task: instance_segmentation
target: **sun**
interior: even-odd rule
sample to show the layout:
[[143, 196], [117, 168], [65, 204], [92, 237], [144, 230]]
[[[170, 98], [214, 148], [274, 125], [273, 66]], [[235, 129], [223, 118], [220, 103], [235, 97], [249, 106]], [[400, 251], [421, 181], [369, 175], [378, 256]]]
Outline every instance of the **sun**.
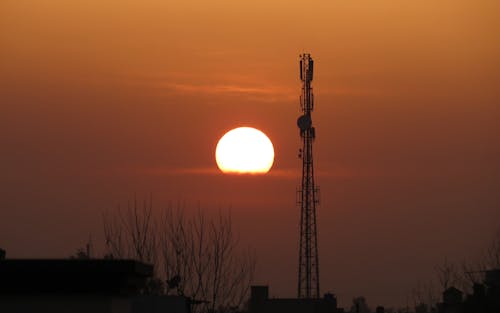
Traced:
[[225, 173], [254, 174], [266, 174], [271, 168], [274, 161], [274, 149], [271, 140], [261, 131], [257, 129], [249, 127], [240, 127], [231, 130], [221, 137], [216, 147], [215, 156], [217, 164], [220, 170]]

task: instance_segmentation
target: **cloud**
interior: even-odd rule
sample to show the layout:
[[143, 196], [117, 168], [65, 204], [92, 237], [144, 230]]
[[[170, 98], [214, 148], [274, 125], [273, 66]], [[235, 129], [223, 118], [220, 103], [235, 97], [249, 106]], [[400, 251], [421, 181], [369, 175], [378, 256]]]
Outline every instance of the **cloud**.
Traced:
[[[136, 173], [141, 175], [158, 176], [177, 176], [181, 175], [192, 176], [205, 176], [222, 175], [221, 171], [217, 167], [203, 167], [181, 168], [157, 167], [129, 168], [124, 171]], [[286, 178], [284, 179], [292, 178], [296, 179], [300, 173], [298, 169], [271, 169], [268, 173], [264, 174], [236, 174], [238, 173], [226, 174], [229, 175], [239, 175], [246, 176], [244, 175], [253, 176], [253, 175], [260, 176], [264, 175], [275, 178]]]
[[[296, 101], [300, 93], [300, 89], [298, 82], [292, 86], [281, 84], [276, 84], [276, 81], [250, 75], [243, 75], [223, 73], [214, 73], [209, 76], [203, 75], [193, 75], [192, 73], [178, 72], [171, 72], [167, 74], [161, 73], [142, 75], [137, 75], [129, 81], [133, 84], [146, 85], [172, 93], [184, 95], [233, 96], [243, 96], [266, 102], [289, 101]], [[340, 85], [321, 85], [318, 92], [323, 96], [350, 96], [354, 95], [365, 96], [379, 96], [387, 94], [387, 90], [375, 87]]]
[[166, 91], [170, 93], [183, 95], [228, 96], [247, 97], [256, 99], [267, 102], [272, 102], [293, 99], [295, 100], [298, 96], [298, 89], [285, 85], [276, 85], [273, 81], [267, 82], [261, 78], [257, 79], [252, 77], [239, 75], [233, 75], [215, 74], [210, 77], [189, 75], [179, 72], [166, 75], [159, 74], [155, 75], [143, 76], [139, 75], [129, 79], [129, 83], [133, 85], [143, 85]]
[[176, 91], [181, 92], [197, 92], [213, 94], [227, 93], [244, 94], [267, 95], [271, 95], [277, 92], [284, 92], [276, 88], [256, 87], [243, 86], [233, 85], [203, 85], [181, 84], [171, 83], [173, 84], [166, 84], [167, 87]]
[[320, 89], [320, 94], [323, 96], [330, 96], [328, 95], [337, 96], [350, 96], [354, 95], [361, 96], [382, 96], [387, 94], [388, 92], [387, 90], [383, 90], [379, 88], [371, 88], [365, 87], [361, 88], [346, 86], [337, 86], [335, 87], [328, 87]]
[[[142, 175], [157, 176], [206, 176], [223, 175], [219, 169], [215, 167], [203, 167], [181, 168], [157, 167], [128, 169], [131, 171]], [[349, 178], [369, 176], [379, 176], [378, 174], [370, 171], [363, 171], [346, 168], [335, 168], [337, 169], [325, 170], [316, 170], [315, 174], [316, 178]], [[290, 179], [300, 181], [301, 173], [300, 168], [272, 168], [267, 174], [241, 174], [235, 173], [227, 174], [225, 175], [258, 176], [266, 176], [272, 178], [289, 180]]]
[[130, 171], [142, 174], [154, 176], [167, 176], [190, 175], [215, 175], [221, 172], [217, 168], [209, 167], [205, 168], [201, 167], [197, 168], [196, 167], [190, 168], [179, 168], [157, 167], [152, 167], [150, 168], [141, 168], [129, 169]]
[[175, 83], [164, 83], [160, 86], [176, 93], [187, 94], [185, 93], [194, 94], [200, 94], [218, 96], [244, 96], [253, 98], [257, 98], [262, 101], [271, 102], [286, 99], [288, 100], [297, 98], [297, 92], [284, 86], [256, 86], [245, 84], [197, 84]]

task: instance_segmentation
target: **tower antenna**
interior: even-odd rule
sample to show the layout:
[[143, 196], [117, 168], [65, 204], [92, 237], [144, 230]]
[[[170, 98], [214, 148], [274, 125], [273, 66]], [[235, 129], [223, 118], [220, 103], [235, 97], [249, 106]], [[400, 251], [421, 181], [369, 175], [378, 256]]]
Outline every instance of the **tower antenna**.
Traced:
[[299, 156], [302, 160], [302, 174], [301, 187], [298, 191], [297, 198], [301, 209], [300, 226], [299, 260], [298, 277], [298, 298], [319, 298], [319, 272], [316, 217], [316, 205], [319, 204], [319, 189], [315, 185], [314, 177], [312, 145], [315, 137], [315, 129], [312, 125], [311, 113], [314, 107], [314, 97], [312, 91], [311, 83], [313, 79], [313, 71], [314, 63], [309, 53], [300, 55], [300, 56], [300, 78], [302, 82], [302, 93], [300, 99], [301, 112], [304, 113], [297, 119], [297, 124], [300, 130], [300, 136], [302, 140], [302, 149], [299, 150]]

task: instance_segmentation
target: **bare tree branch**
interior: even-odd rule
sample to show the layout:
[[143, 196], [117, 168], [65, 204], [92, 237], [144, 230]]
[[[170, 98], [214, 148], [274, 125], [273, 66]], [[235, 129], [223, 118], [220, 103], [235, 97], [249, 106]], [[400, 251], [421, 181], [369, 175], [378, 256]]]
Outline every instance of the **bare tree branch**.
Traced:
[[436, 270], [439, 282], [442, 289], [443, 290], [445, 290], [457, 283], [458, 279], [458, 273], [456, 268], [454, 264], [450, 263], [445, 257], [445, 260], [443, 264], [436, 266]]
[[129, 201], [126, 210], [118, 209], [114, 212], [103, 212], [103, 221], [107, 256], [113, 258], [131, 258], [156, 265], [155, 270], [156, 280], [152, 281], [158, 284], [158, 277], [162, 277], [166, 284], [165, 293], [183, 295], [195, 300], [203, 302], [192, 309], [196, 312], [207, 312], [226, 311], [230, 308], [238, 308], [243, 304], [247, 297], [255, 269], [256, 259], [254, 252], [239, 249], [239, 240], [233, 230], [231, 215], [220, 212], [215, 218], [208, 218], [200, 208], [190, 216], [185, 215], [186, 208], [178, 204], [175, 209], [171, 207], [165, 209], [159, 218], [155, 217], [152, 205], [152, 199], [143, 202], [141, 207], [135, 197], [133, 201]]

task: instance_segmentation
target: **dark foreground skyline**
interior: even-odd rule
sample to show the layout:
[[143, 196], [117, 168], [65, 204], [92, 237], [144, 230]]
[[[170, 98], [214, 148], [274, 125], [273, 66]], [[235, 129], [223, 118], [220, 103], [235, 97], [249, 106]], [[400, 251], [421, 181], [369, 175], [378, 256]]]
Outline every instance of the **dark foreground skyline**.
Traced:
[[[500, 308], [500, 268], [494, 267], [489, 270], [478, 272], [468, 272], [465, 292], [457, 288], [450, 271], [442, 271], [440, 277], [443, 289], [436, 292], [427, 286], [419, 290], [415, 295], [414, 302], [400, 308], [369, 305], [363, 296], [354, 298], [350, 307], [343, 308], [338, 306], [338, 299], [334, 294], [326, 293], [323, 297], [303, 298], [278, 298], [269, 296], [269, 286], [259, 285], [235, 284], [246, 291], [233, 299], [234, 294], [230, 291], [235, 285], [222, 283], [220, 290], [217, 284], [201, 284], [210, 287], [201, 293], [189, 288], [189, 274], [182, 279], [178, 274], [165, 282], [159, 280], [157, 266], [130, 259], [115, 259], [109, 255], [103, 259], [89, 258], [89, 254], [81, 251], [70, 259], [5, 259], [0, 249], [0, 304], [4, 312], [33, 312], [37, 311], [64, 312], [70, 311], [87, 312], [107, 312], [114, 313], [133, 312], [152, 313], [168, 311], [174, 313], [270, 313], [279, 312], [302, 313], [386, 313], [431, 313], [496, 313]], [[242, 282], [237, 276], [225, 275], [224, 281]], [[207, 282], [219, 276], [209, 273]], [[496, 253], [498, 264], [499, 244]]]
[[[295, 203], [295, 192], [300, 180], [299, 139], [295, 123], [299, 110], [300, 85], [297, 62], [299, 53], [310, 51], [318, 65], [313, 86], [316, 98], [315, 125], [319, 133], [315, 142], [315, 168], [322, 201], [318, 210], [321, 292], [334, 291], [343, 302], [364, 294], [370, 303], [403, 304], [416, 283], [434, 278], [434, 267], [445, 260], [478, 259], [499, 226], [500, 214], [498, 196], [500, 181], [499, 154], [499, 76], [498, 3], [493, 1], [421, 1], [405, 4], [394, 1], [320, 2], [307, 6], [298, 1], [279, 2], [255, 1], [247, 3], [190, 1], [178, 3], [150, 0], [139, 3], [96, 1], [6, 1], [0, 3], [0, 174], [0, 244], [11, 257], [66, 257], [87, 241], [90, 233], [97, 247], [102, 241], [101, 211], [153, 193], [155, 211], [184, 202], [189, 211], [201, 206], [209, 215], [230, 208], [243, 245], [253, 245], [259, 258], [255, 283], [270, 284], [276, 296], [295, 295], [299, 211]], [[273, 142], [277, 156], [270, 174], [254, 177], [222, 175], [213, 160], [216, 141], [228, 130], [238, 126], [251, 126], [263, 130]]]

